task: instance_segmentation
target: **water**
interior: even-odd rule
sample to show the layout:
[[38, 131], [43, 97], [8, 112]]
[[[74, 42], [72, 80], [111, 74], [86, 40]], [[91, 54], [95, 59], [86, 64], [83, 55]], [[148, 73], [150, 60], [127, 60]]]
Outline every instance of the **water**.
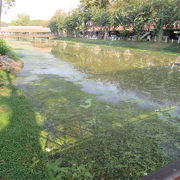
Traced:
[[[54, 62], [57, 69], [47, 69], [48, 74], [57, 74], [61, 77], [63, 77], [67, 80], [81, 85], [81, 90], [98, 96], [97, 98], [103, 101], [114, 103], [118, 103], [121, 101], [135, 100], [141, 107], [154, 108], [160, 108], [170, 106], [175, 106], [179, 109], [180, 99], [180, 70], [178, 66], [171, 70], [170, 62], [175, 61], [179, 58], [179, 56], [147, 51], [143, 51], [126, 49], [101, 48], [100, 46], [83, 46], [79, 44], [72, 44], [64, 42], [52, 46], [51, 53], [58, 59], [58, 63], [51, 61], [51, 66]], [[42, 48], [48, 44], [34, 43], [34, 45]], [[45, 73], [41, 69], [40, 73]]]
[[[44, 119], [43, 129], [43, 133], [48, 135], [48, 139], [45, 146], [52, 150], [59, 149], [59, 143], [61, 152], [64, 147], [70, 147], [74, 144], [85, 141], [90, 138], [99, 138], [103, 137], [104, 148], [112, 155], [112, 151], [107, 148], [113, 146], [112, 142], [117, 145], [126, 147], [126, 151], [134, 152], [134, 148], [139, 147], [139, 152], [145, 159], [141, 161], [152, 161], [154, 156], [156, 159], [157, 153], [153, 154], [146, 159], [144, 156], [149, 153], [150, 148], [154, 152], [154, 144], [158, 145], [155, 149], [159, 152], [158, 148], [160, 148], [166, 160], [170, 161], [179, 157], [180, 151], [179, 137], [180, 131], [180, 67], [170, 68], [169, 63], [179, 58], [177, 54], [138, 50], [123, 48], [115, 48], [87, 45], [73, 43], [50, 41], [36, 41], [34, 42], [11, 42], [12, 46], [17, 47], [16, 52], [21, 55], [25, 66], [23, 70], [18, 75], [16, 83], [33, 103], [36, 110]], [[96, 152], [100, 145], [94, 144], [98, 147], [94, 151], [95, 154], [103, 155], [103, 152]], [[128, 141], [127, 145], [121, 144], [124, 138]], [[89, 148], [95, 142], [88, 143]], [[151, 168], [158, 168], [158, 163]], [[75, 160], [79, 161], [78, 154]], [[135, 141], [132, 137], [137, 138]]]

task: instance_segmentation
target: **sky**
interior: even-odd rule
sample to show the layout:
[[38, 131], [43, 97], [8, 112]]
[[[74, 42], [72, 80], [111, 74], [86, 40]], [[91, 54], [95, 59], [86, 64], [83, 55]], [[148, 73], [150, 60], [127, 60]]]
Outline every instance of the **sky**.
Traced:
[[10, 9], [5, 13], [3, 13], [2, 17], [2, 21], [9, 22], [11, 22], [11, 20], [16, 19], [17, 14], [26, 13], [24, 14], [30, 15], [31, 19], [38, 19], [47, 20], [51, 18], [57, 9], [61, 9], [65, 11], [68, 11], [73, 8], [77, 7], [79, 0], [16, 0], [16, 2], [15, 6]]

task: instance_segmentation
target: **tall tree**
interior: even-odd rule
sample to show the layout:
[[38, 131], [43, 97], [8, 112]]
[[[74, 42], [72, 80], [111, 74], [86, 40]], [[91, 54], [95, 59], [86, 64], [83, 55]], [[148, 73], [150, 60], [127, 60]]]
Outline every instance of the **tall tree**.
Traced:
[[80, 0], [81, 6], [82, 6], [87, 9], [88, 8], [96, 7], [101, 8], [105, 8], [109, 5], [112, 0]]
[[0, 0], [0, 26], [1, 26], [2, 12], [3, 8], [6, 9], [8, 9], [14, 5], [15, 1], [16, 0]]
[[51, 19], [49, 23], [49, 26], [51, 30], [53, 33], [58, 35], [59, 33], [63, 33], [64, 31], [64, 23], [67, 16], [67, 15], [68, 14], [63, 11], [59, 9], [59, 10], [56, 11], [54, 15]]
[[17, 17], [17, 19], [12, 21], [11, 23], [12, 25], [21, 26], [25, 26], [30, 24], [30, 16], [25, 14], [18, 14]]

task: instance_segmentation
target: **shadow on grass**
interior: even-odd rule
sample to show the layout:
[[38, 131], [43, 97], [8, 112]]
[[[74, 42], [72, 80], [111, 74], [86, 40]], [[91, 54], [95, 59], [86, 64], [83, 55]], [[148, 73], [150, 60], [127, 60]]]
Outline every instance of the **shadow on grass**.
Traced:
[[[16, 179], [20, 180], [31, 179], [45, 179], [45, 168], [43, 162], [42, 162], [45, 157], [41, 149], [39, 142], [39, 133], [40, 129], [36, 121], [35, 113], [31, 105], [26, 98], [22, 95], [18, 91], [13, 85], [10, 77], [7, 72], [8, 85], [1, 86], [0, 88], [4, 88], [6, 91], [4, 95], [0, 94], [0, 107], [4, 107], [4, 112], [0, 113], [5, 113], [12, 112], [7, 116], [0, 116], [0, 122], [8, 124], [2, 130], [0, 127], [0, 179]], [[9, 90], [9, 95], [7, 92]]]

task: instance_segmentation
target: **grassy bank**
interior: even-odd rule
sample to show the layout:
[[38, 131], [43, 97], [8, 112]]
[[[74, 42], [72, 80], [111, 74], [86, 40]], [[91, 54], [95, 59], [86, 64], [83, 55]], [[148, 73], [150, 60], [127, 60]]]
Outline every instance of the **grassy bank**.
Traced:
[[11, 179], [15, 180], [34, 179], [45, 179], [45, 167], [43, 161], [45, 156], [43, 154], [39, 141], [39, 137], [40, 127], [38, 124], [38, 119], [34, 111], [32, 106], [22, 93], [15, 87], [12, 83], [13, 76], [8, 73], [4, 71], [0, 71], [0, 179]]
[[[19, 180], [30, 179], [45, 179], [45, 173], [46, 173], [44, 164], [45, 160], [45, 157], [40, 145], [39, 138], [40, 127], [38, 123], [40, 120], [35, 113], [31, 104], [22, 93], [21, 91], [16, 88], [13, 84], [13, 80], [16, 76], [6, 71], [0, 70], [0, 179], [6, 180], [7, 179]], [[0, 55], [6, 55], [14, 60], [18, 60], [18, 57], [13, 51], [6, 43], [4, 40], [0, 40]]]
[[0, 55], [7, 55], [8, 57], [13, 59], [14, 60], [18, 60], [18, 57], [11, 48], [11, 47], [7, 45], [9, 44], [5, 43], [7, 42], [1, 39], [0, 40]]
[[84, 43], [89, 44], [102, 45], [116, 47], [120, 47], [129, 48], [145, 50], [158, 51], [166, 52], [171, 53], [180, 53], [180, 44], [174, 43], [168, 43], [148, 42], [144, 42], [126, 41], [121, 41], [97, 40], [90, 39], [76, 38], [72, 38], [68, 37], [66, 38], [56, 38], [55, 40], [69, 41], [72, 42]]

